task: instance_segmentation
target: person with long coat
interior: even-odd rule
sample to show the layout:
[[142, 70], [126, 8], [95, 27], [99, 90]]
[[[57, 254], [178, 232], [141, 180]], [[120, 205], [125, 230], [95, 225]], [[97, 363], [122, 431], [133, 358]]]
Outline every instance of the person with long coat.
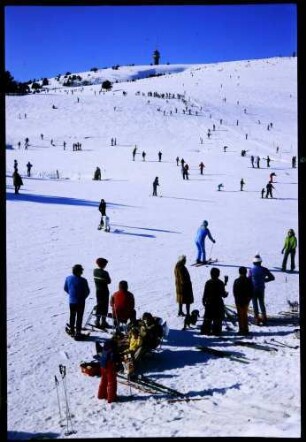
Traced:
[[16, 169], [13, 174], [12, 176], [13, 178], [13, 183], [15, 190], [15, 194], [18, 194], [21, 186], [23, 185], [23, 181], [20, 174], [18, 173], [18, 169]]
[[205, 335], [209, 335], [213, 334], [218, 336], [222, 334], [222, 322], [224, 318], [224, 304], [223, 299], [229, 295], [225, 290], [225, 283], [219, 279], [220, 274], [220, 270], [214, 266], [210, 272], [211, 278], [205, 283], [203, 296], [202, 301], [203, 305], [205, 309], [204, 318], [200, 333]]
[[[190, 306], [194, 301], [193, 293], [192, 284], [189, 273], [185, 265], [186, 263], [186, 257], [187, 256], [183, 255], [179, 257], [174, 270], [175, 277], [176, 295], [176, 300], [179, 306], [178, 316], [190, 316]], [[186, 306], [186, 314], [184, 313], [182, 307], [184, 303]]]
[[106, 215], [106, 203], [104, 199], [101, 199], [98, 210], [100, 211], [101, 215], [100, 227], [102, 228], [104, 225], [104, 218]]
[[295, 258], [297, 243], [297, 239], [295, 235], [295, 233], [293, 229], [289, 229], [287, 235], [285, 239], [284, 246], [281, 253], [283, 254], [284, 252], [284, 256], [282, 264], [282, 271], [286, 271], [287, 261], [289, 256], [290, 256], [291, 264], [291, 271], [295, 271]]

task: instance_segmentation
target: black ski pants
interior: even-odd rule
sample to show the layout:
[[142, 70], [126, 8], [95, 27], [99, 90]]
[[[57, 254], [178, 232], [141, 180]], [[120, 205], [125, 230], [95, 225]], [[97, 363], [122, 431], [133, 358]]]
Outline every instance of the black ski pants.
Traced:
[[289, 256], [290, 254], [291, 266], [291, 271], [294, 271], [295, 267], [295, 255], [296, 251], [294, 250], [285, 250], [284, 255], [284, 256], [282, 264], [282, 270], [286, 270], [287, 262]]
[[76, 331], [76, 333], [81, 333], [83, 316], [85, 307], [85, 301], [84, 303], [76, 304], [69, 304], [70, 310], [70, 320], [69, 322], [70, 328], [72, 332]]

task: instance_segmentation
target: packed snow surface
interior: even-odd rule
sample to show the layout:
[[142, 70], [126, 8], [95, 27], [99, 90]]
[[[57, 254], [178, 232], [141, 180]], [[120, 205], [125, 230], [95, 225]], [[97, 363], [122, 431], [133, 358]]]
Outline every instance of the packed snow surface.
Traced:
[[[79, 74], [88, 79], [88, 86], [67, 87], [53, 78], [40, 94], [6, 97], [7, 245], [7, 332], [8, 438], [25, 439], [43, 436], [53, 438], [178, 437], [299, 437], [301, 429], [300, 402], [300, 350], [280, 346], [275, 353], [234, 345], [238, 328], [224, 321], [222, 337], [200, 335], [199, 327], [203, 317], [202, 294], [211, 266], [192, 267], [196, 257], [195, 232], [205, 218], [217, 244], [206, 239], [206, 254], [217, 259], [222, 278], [229, 275], [227, 305], [234, 306], [232, 286], [241, 265], [249, 268], [257, 251], [276, 279], [266, 285], [266, 302], [268, 318], [289, 310], [288, 301], [299, 301], [298, 255], [296, 273], [281, 272], [282, 248], [288, 229], [293, 227], [298, 239], [298, 194], [297, 169], [291, 166], [292, 157], [297, 155], [297, 58], [274, 58], [201, 65], [130, 66]], [[67, 294], [63, 290], [64, 281], [74, 264], [81, 263], [92, 292], [86, 302], [84, 322], [95, 304], [93, 273], [96, 257], [108, 258], [107, 269], [111, 277], [110, 292], [116, 291], [120, 280], [127, 280], [135, 298], [138, 318], [146, 311], [165, 319], [170, 330], [161, 347], [144, 361], [141, 368], [144, 374], [197, 400], [168, 403], [166, 395], [150, 395], [118, 384], [119, 402], [109, 404], [96, 398], [99, 379], [81, 374], [80, 362], [93, 360], [96, 339], [102, 344], [107, 334], [93, 331], [89, 341], [76, 342], [64, 333], [69, 311]], [[177, 316], [174, 270], [178, 255], [186, 254], [195, 300], [191, 307], [200, 310], [201, 318], [196, 327], [183, 331], [183, 318]], [[293, 331], [298, 326], [288, 321], [260, 327], [253, 324], [250, 309], [250, 340], [260, 343], [274, 339], [293, 347], [300, 344]], [[66, 435], [65, 418], [61, 427], [55, 377], [61, 382], [59, 363], [66, 366], [66, 383], [75, 434]], [[248, 365], [198, 351], [194, 347], [201, 344], [233, 352], [249, 359]], [[101, 198], [105, 199], [111, 226], [110, 233], [97, 230], [100, 219], [98, 207]], [[276, 172], [274, 198], [261, 198], [261, 189], [266, 186], [271, 172]], [[12, 180], [14, 158], [23, 179], [20, 194], [15, 195]], [[177, 156], [189, 164], [189, 180], [183, 180]], [[152, 182], [157, 175], [160, 183], [157, 197], [152, 197]], [[112, 91], [101, 90], [101, 83], [107, 79], [113, 82]], [[261, 157], [260, 168], [251, 166], [250, 155]], [[102, 181], [93, 181], [93, 175], [97, 166], [102, 169]], [[30, 178], [25, 172], [28, 160], [33, 164]], [[60, 389], [61, 414], [66, 416]], [[138, 154], [133, 162], [132, 151], [136, 144]], [[81, 143], [81, 150], [73, 151], [74, 143]], [[199, 170], [201, 160], [205, 165], [203, 176]], [[244, 190], [240, 191], [240, 178], [245, 180]], [[266, 160], [268, 154], [271, 160], [269, 169]], [[30, 140], [25, 150], [25, 138]]]

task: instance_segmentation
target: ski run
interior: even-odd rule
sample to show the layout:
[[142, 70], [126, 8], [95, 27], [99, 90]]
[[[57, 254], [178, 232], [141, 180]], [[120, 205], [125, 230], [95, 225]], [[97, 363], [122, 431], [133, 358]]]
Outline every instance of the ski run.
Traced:
[[[75, 439], [198, 437], [240, 437], [299, 438], [301, 434], [299, 313], [291, 311], [299, 300], [299, 259], [297, 250], [294, 272], [281, 271], [283, 257], [282, 250], [288, 229], [294, 229], [299, 244], [298, 219], [298, 167], [292, 167], [292, 157], [297, 156], [297, 59], [293, 57], [276, 58], [193, 65], [133, 66], [79, 73], [89, 81], [89, 86], [65, 87], [62, 80], [50, 79], [45, 91], [23, 96], [6, 96], [7, 276], [7, 383], [8, 439], [13, 440], [43, 438]], [[108, 403], [97, 398], [100, 377], [83, 374], [80, 363], [94, 359], [96, 343], [103, 344], [113, 331], [95, 328], [94, 318], [85, 323], [96, 303], [93, 271], [97, 257], [107, 258], [111, 295], [116, 291], [121, 280], [126, 280], [134, 296], [137, 319], [147, 311], [167, 322], [169, 330], [160, 345], [140, 361], [136, 379], [118, 376], [118, 402]], [[250, 270], [254, 256], [259, 253], [263, 264], [274, 274], [275, 280], [266, 284], [265, 296], [268, 324], [255, 325], [251, 303], [248, 313], [250, 336], [240, 336], [232, 286], [241, 265]], [[202, 302], [204, 286], [213, 267], [219, 268], [221, 281], [228, 275], [226, 307], [221, 336], [200, 334], [204, 310]], [[65, 279], [75, 264], [81, 264], [90, 289], [83, 318], [84, 339], [78, 342], [64, 331], [69, 318], [68, 296], [63, 290]], [[194, 300], [190, 309], [200, 311], [196, 322], [183, 329], [185, 317], [178, 316], [174, 271], [178, 256], [186, 255], [186, 264], [192, 284]], [[205, 238], [206, 258], [219, 260], [198, 267], [192, 265], [197, 259], [196, 232], [205, 219], [215, 242]], [[23, 181], [19, 194], [15, 194], [12, 179], [15, 159]], [[107, 223], [98, 231], [101, 215], [98, 209], [102, 197], [106, 203]], [[273, 198], [260, 196], [274, 171], [274, 180]], [[183, 179], [179, 157], [189, 165], [188, 177]], [[104, 80], [114, 81], [112, 91], [100, 91]], [[260, 167], [252, 167], [251, 155], [261, 158]], [[152, 195], [155, 178], [158, 177], [157, 198]], [[101, 180], [93, 179], [97, 166], [101, 172]], [[33, 165], [29, 178], [26, 166], [29, 161]], [[202, 161], [205, 166], [201, 175], [199, 166]]]

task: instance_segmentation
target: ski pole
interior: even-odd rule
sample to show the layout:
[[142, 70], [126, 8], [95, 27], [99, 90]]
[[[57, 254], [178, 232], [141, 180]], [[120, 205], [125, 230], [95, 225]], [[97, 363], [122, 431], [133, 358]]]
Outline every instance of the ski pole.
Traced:
[[[59, 366], [59, 370], [62, 378], [64, 393], [65, 397], [66, 413], [66, 427], [67, 431], [66, 431], [65, 435], [69, 435], [77, 432], [73, 430], [72, 419], [69, 406], [68, 396], [67, 392], [66, 375], [66, 366], [65, 366], [61, 364]], [[71, 431], [69, 431], [69, 430], [69, 425], [70, 423]]]
[[54, 376], [55, 378], [55, 384], [56, 388], [57, 398], [58, 405], [60, 418], [60, 422], [62, 422], [62, 415], [60, 402], [59, 393], [59, 383], [56, 375]]
[[209, 256], [208, 261], [211, 259], [212, 259], [212, 252], [214, 244], [215, 243], [212, 243]]

